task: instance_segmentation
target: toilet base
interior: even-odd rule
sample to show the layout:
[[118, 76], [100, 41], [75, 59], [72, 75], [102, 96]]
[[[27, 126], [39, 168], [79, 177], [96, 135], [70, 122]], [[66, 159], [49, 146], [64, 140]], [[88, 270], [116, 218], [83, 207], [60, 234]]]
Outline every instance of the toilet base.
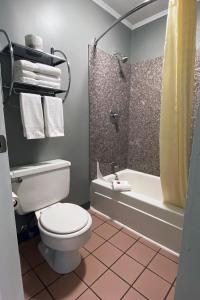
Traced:
[[40, 242], [38, 246], [38, 248], [40, 252], [43, 257], [54, 271], [57, 273], [61, 274], [65, 274], [71, 272], [75, 269], [77, 268], [81, 261], [81, 257], [79, 252], [78, 250], [72, 251], [60, 251], [52, 249], [47, 246], [42, 242]]

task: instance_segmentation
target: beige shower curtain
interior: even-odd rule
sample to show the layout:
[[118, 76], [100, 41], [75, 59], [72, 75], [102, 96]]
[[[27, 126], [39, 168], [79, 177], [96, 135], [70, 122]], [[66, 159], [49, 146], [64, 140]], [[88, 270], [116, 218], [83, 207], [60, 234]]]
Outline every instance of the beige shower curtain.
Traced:
[[164, 59], [163, 74], [163, 80], [161, 106], [160, 141], [160, 163], [161, 181], [164, 199], [164, 202], [172, 204], [184, 208], [186, 199], [188, 178], [189, 159], [190, 149], [191, 121], [193, 93], [194, 64], [195, 60], [196, 32], [196, 25], [197, 5], [196, 0], [169, 0], [169, 5]]

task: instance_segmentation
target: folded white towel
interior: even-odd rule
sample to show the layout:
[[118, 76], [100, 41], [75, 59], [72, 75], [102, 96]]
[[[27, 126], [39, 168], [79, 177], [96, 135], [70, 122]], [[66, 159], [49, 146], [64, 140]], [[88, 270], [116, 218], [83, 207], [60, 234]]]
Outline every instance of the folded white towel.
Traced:
[[44, 96], [44, 110], [45, 128], [45, 132], [47, 137], [55, 137], [64, 136], [64, 125], [63, 110], [63, 106], [62, 99], [55, 97]]
[[32, 78], [17, 76], [15, 74], [15, 78], [14, 78], [16, 82], [24, 83], [28, 84], [37, 85], [40, 83], [38, 81]]
[[14, 75], [15, 81], [17, 78], [24, 77], [34, 79], [36, 80], [38, 76], [37, 74], [31, 71], [26, 70], [19, 68], [15, 68], [14, 71]]
[[39, 80], [50, 82], [59, 83], [61, 82], [61, 78], [60, 77], [52, 76], [44, 75], [37, 73], [35, 73], [36, 79]]
[[14, 66], [15, 68], [19, 68], [25, 70], [35, 72], [37, 69], [38, 68], [36, 64], [26, 60], [19, 60], [14, 62]]
[[37, 80], [37, 84], [41, 86], [47, 87], [55, 89], [60, 89], [61, 85], [62, 84], [54, 82], [39, 80]]
[[131, 186], [128, 182], [128, 181], [117, 180], [113, 180], [112, 183], [112, 187], [114, 191], [125, 192], [125, 191], [129, 191], [131, 190]]
[[23, 77], [16, 75], [15, 76], [15, 81], [17, 82], [29, 84], [36, 85], [40, 86], [47, 87], [54, 89], [60, 89], [60, 83], [55, 82], [51, 82], [39, 80], [33, 79], [34, 78]]
[[37, 67], [36, 71], [35, 72], [42, 74], [51, 76], [60, 77], [61, 75], [61, 69], [59, 69], [59, 68], [47, 65], [46, 64], [36, 63]]
[[42, 109], [41, 96], [39, 95], [25, 93], [21, 93], [19, 99], [20, 97], [20, 106], [21, 116], [23, 128], [24, 136], [28, 139], [40, 139], [45, 137], [44, 130], [44, 124], [43, 113]]

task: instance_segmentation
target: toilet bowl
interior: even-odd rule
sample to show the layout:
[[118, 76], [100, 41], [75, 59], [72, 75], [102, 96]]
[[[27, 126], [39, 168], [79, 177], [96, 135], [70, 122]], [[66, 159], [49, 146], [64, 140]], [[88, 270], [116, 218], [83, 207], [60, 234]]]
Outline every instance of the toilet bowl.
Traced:
[[48, 161], [26, 166], [18, 167], [11, 169], [12, 190], [17, 196], [17, 207], [15, 211], [20, 215], [24, 215], [31, 212], [35, 212], [41, 237], [41, 241], [38, 246], [39, 250], [46, 261], [55, 272], [63, 274], [73, 271], [81, 262], [81, 257], [78, 250], [88, 241], [91, 235], [91, 231], [92, 219], [89, 213], [84, 209], [76, 204], [68, 203], [59, 203], [68, 196], [70, 184], [70, 169], [71, 163], [67, 161], [58, 159], [59, 160]]
[[38, 227], [40, 232], [41, 240], [42, 240], [38, 246], [39, 250], [44, 258], [48, 263], [54, 271], [61, 274], [70, 272], [76, 268], [81, 262], [81, 257], [79, 253], [79, 249], [90, 239], [91, 234], [91, 230], [92, 219], [89, 213], [85, 210], [77, 205], [68, 203], [59, 203], [35, 213], [38, 220]]

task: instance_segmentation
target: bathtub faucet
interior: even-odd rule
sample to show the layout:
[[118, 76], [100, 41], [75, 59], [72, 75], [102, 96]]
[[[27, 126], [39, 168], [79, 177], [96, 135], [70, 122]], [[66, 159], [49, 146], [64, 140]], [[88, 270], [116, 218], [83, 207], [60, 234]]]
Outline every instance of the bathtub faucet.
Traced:
[[119, 168], [119, 164], [118, 166], [115, 162], [112, 162], [111, 165], [111, 173], [114, 174], [115, 178], [115, 180], [119, 180], [118, 174], [116, 173]]

